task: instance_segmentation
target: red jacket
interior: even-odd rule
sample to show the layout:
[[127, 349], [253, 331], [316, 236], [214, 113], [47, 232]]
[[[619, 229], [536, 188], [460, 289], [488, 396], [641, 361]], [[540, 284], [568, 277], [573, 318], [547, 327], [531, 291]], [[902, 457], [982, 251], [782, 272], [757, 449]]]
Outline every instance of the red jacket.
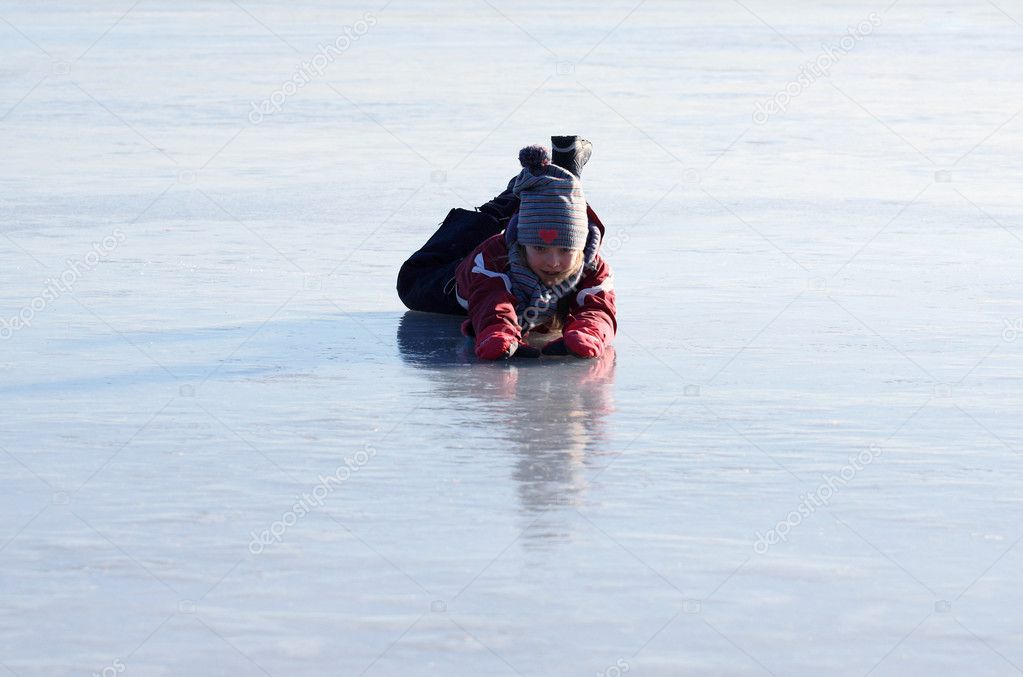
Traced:
[[[509, 333], [525, 341], [517, 320], [516, 306], [517, 300], [511, 290], [510, 266], [504, 232], [489, 238], [472, 251], [456, 269], [456, 299], [468, 312], [470, 318], [461, 325], [465, 336], [474, 336], [487, 327], [497, 324], [507, 324]], [[573, 294], [569, 294], [568, 313], [563, 326], [564, 331], [585, 326], [588, 332], [599, 336], [605, 345], [609, 345], [617, 329], [612, 269], [601, 256], [598, 248], [594, 268], [585, 270]], [[602, 238], [606, 229], [591, 208], [586, 207], [589, 221], [598, 226]], [[533, 328], [534, 332], [545, 333], [549, 330], [548, 324]]]

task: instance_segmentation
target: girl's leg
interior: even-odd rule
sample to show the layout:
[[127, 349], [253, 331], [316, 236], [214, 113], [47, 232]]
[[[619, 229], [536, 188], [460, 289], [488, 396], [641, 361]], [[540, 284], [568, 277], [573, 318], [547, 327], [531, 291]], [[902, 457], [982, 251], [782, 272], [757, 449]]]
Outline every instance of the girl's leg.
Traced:
[[582, 168], [590, 159], [592, 152], [592, 146], [591, 142], [578, 136], [552, 136], [552, 162], [575, 174], [577, 177], [581, 176]]
[[506, 227], [509, 219], [518, 210], [520, 202], [519, 198], [513, 194], [512, 189], [516, 177], [512, 177], [504, 191], [484, 205], [478, 207], [478, 211], [488, 214], [492, 216], [499, 221], [502, 226]]
[[438, 229], [428, 241], [402, 265], [398, 275], [397, 286], [398, 295], [405, 305], [413, 310], [459, 315], [465, 315], [466, 311], [456, 302], [454, 284], [455, 270], [464, 258], [483, 241], [502, 230], [501, 224], [488, 214], [455, 208], [451, 210]]
[[398, 294], [403, 303], [412, 310], [453, 315], [465, 315], [466, 311], [456, 301], [453, 288], [456, 269], [461, 260], [456, 260], [443, 265], [415, 267], [408, 262], [400, 269], [397, 285]]

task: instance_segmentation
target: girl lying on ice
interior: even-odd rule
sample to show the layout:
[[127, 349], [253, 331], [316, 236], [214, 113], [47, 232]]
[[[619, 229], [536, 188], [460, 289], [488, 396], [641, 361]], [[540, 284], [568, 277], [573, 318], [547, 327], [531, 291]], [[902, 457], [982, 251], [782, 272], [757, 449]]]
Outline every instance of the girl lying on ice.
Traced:
[[579, 175], [590, 154], [590, 142], [573, 137], [552, 137], [556, 163], [552, 163], [546, 147], [529, 145], [518, 153], [523, 171], [509, 183], [509, 189], [475, 212], [453, 208], [427, 243], [403, 264], [398, 274], [397, 291], [404, 304], [412, 310], [470, 316], [462, 325], [464, 335], [475, 337], [475, 355], [484, 360], [569, 354], [585, 358], [600, 356], [613, 338], [617, 328], [612, 269], [598, 253], [605, 228], [584, 199]]

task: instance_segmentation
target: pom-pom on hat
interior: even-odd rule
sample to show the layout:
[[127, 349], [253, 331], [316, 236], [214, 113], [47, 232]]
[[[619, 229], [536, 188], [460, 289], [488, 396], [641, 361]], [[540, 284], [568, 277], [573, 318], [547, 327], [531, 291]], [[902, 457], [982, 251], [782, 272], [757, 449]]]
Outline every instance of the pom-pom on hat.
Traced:
[[532, 144], [519, 151], [519, 159], [523, 169], [513, 184], [512, 190], [520, 199], [517, 239], [519, 244], [526, 245], [562, 247], [581, 250], [585, 247], [589, 233], [585, 199], [579, 179], [572, 173], [550, 162], [550, 155], [546, 147]]

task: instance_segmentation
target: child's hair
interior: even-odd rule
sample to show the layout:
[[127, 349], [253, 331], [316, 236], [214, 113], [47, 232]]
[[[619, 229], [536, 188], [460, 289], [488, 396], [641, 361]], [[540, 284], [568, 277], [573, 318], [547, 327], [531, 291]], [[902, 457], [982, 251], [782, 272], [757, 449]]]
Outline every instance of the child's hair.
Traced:
[[564, 322], [568, 312], [567, 303], [563, 303], [568, 299], [564, 298], [560, 300], [556, 311], [547, 324], [551, 332], [554, 333], [562, 332], [564, 328]]

